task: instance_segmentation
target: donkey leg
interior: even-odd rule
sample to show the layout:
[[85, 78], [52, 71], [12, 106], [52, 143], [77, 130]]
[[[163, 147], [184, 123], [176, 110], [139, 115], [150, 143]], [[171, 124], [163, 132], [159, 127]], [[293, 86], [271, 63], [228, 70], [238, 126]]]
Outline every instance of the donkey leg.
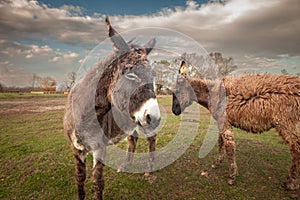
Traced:
[[289, 146], [291, 155], [292, 157], [292, 164], [287, 179], [283, 184], [284, 187], [289, 190], [295, 190], [299, 189], [300, 168], [300, 133], [296, 133], [298, 132], [294, 130], [290, 132], [288, 133], [290, 133], [289, 137], [285, 137], [285, 139], [287, 142]]
[[95, 198], [98, 200], [102, 200], [103, 198], [104, 182], [104, 178], [103, 173], [104, 165], [103, 163], [99, 161], [95, 161], [96, 163], [93, 169], [93, 183], [95, 195]]
[[238, 174], [237, 167], [237, 166], [235, 158], [235, 149], [236, 147], [234, 139], [234, 135], [232, 130], [231, 128], [226, 130], [222, 133], [222, 137], [224, 142], [226, 153], [228, 159], [229, 167], [229, 175], [228, 184], [232, 185], [235, 183], [237, 172]]
[[148, 170], [145, 174], [145, 176], [149, 176], [152, 171], [153, 171], [154, 159], [154, 155], [156, 148], [156, 134], [150, 137], [147, 137], [147, 140], [149, 144], [149, 157], [147, 169]]
[[219, 149], [218, 156], [214, 163], [212, 164], [212, 168], [217, 168], [222, 162], [224, 158], [225, 154], [224, 142], [222, 137], [220, 133], [219, 135], [218, 142]]
[[138, 135], [136, 131], [133, 131], [135, 132], [131, 135], [127, 137], [128, 142], [129, 144], [128, 148], [127, 157], [125, 163], [124, 163], [119, 167], [118, 172], [126, 171], [126, 168], [131, 165], [133, 160], [134, 154], [135, 151], [138, 138]]
[[73, 149], [75, 160], [76, 165], [75, 176], [78, 190], [77, 197], [79, 200], [83, 200], [85, 197], [85, 189], [86, 171], [86, 152], [84, 152], [73, 147]]
[[[292, 127], [288, 128], [284, 125], [280, 124], [276, 127], [277, 132], [281, 135], [284, 141], [289, 144], [290, 151], [292, 158], [292, 164], [287, 179], [282, 185], [285, 189], [290, 190], [296, 190], [299, 188], [300, 168], [300, 135], [299, 131], [296, 126], [291, 128]], [[291, 124], [293, 123], [288, 123]]]
[[290, 169], [289, 174], [286, 181], [283, 184], [284, 187], [289, 190], [295, 190], [299, 189], [299, 185], [300, 169], [300, 139], [297, 143], [297, 141], [292, 143], [293, 144], [289, 144], [292, 158], [292, 165]]

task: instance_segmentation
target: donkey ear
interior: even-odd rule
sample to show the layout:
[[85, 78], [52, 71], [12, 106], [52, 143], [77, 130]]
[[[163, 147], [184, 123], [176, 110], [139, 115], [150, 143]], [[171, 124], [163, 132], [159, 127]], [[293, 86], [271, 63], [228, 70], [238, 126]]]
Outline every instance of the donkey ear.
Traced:
[[185, 61], [182, 61], [179, 69], [179, 74], [186, 76], [187, 74], [187, 66]]
[[152, 50], [156, 43], [156, 39], [154, 38], [152, 39], [149, 41], [147, 41], [149, 42], [145, 44], [144, 47], [146, 51], [147, 56]]
[[129, 47], [128, 45], [122, 37], [111, 25], [108, 17], [106, 17], [105, 21], [109, 37], [110, 37], [116, 50], [116, 51], [125, 52], [129, 51]]

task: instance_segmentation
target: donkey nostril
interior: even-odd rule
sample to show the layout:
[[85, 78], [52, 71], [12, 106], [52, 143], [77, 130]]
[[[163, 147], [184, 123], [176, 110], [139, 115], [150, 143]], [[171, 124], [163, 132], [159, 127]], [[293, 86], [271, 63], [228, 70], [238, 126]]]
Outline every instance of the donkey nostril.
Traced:
[[149, 125], [151, 122], [151, 117], [148, 113], [146, 116], [146, 120]]
[[154, 129], [159, 125], [160, 121], [160, 117], [158, 118], [154, 116], [152, 116], [149, 114], [147, 114], [146, 117], [146, 121], [149, 126], [150, 124], [150, 127]]

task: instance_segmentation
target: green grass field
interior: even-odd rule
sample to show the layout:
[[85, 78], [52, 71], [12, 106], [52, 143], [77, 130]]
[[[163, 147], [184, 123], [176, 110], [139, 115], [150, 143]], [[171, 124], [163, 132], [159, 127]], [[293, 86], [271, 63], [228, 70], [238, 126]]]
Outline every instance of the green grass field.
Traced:
[[[258, 135], [249, 134], [235, 129], [235, 136], [237, 144], [237, 150], [236, 154], [239, 173], [236, 185], [232, 186], [227, 185], [228, 166], [226, 161], [217, 169], [211, 169], [210, 166], [217, 154], [217, 146], [203, 159], [199, 159], [199, 148], [207, 131], [210, 115], [205, 109], [201, 108], [201, 121], [197, 136], [186, 152], [172, 164], [156, 172], [149, 178], [145, 178], [142, 174], [120, 173], [109, 167], [105, 167], [105, 188], [104, 193], [105, 199], [212, 199], [289, 199], [291, 194], [280, 188], [281, 182], [285, 180], [291, 163], [291, 159], [287, 145], [281, 144], [281, 139], [274, 130]], [[69, 143], [64, 133], [62, 124], [63, 110], [58, 110], [35, 113], [27, 113], [16, 115], [8, 115], [0, 116], [0, 199], [76, 199], [76, 188], [73, 175], [75, 166]], [[171, 97], [159, 97], [159, 101], [164, 107], [167, 112], [167, 120], [165, 126], [158, 135], [157, 147], [162, 148], [175, 136], [180, 122], [180, 117], [175, 117], [171, 112]], [[93, 192], [91, 178], [92, 157], [88, 157], [87, 199], [93, 199]], [[147, 150], [147, 139], [139, 139], [137, 152]], [[15, 97], [0, 97], [2, 99], [14, 101]], [[201, 176], [202, 170], [207, 170], [208, 176]], [[36, 101], [43, 101], [43, 97], [35, 96]], [[122, 142], [120, 146], [126, 148], [127, 142]]]
[[64, 94], [42, 94], [20, 93], [0, 93], [0, 100], [10, 100], [21, 99], [38, 98], [58, 98], [65, 97], [68, 95]]

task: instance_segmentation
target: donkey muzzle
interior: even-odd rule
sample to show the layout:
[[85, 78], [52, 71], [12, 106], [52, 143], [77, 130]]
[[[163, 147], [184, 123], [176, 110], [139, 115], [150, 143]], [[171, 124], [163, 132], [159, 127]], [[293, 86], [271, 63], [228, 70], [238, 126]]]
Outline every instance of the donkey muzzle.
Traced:
[[136, 123], [145, 129], [154, 130], [159, 124], [161, 119], [159, 106], [157, 101], [155, 98], [151, 98], [145, 102], [140, 108], [139, 110], [134, 113], [135, 121]]

